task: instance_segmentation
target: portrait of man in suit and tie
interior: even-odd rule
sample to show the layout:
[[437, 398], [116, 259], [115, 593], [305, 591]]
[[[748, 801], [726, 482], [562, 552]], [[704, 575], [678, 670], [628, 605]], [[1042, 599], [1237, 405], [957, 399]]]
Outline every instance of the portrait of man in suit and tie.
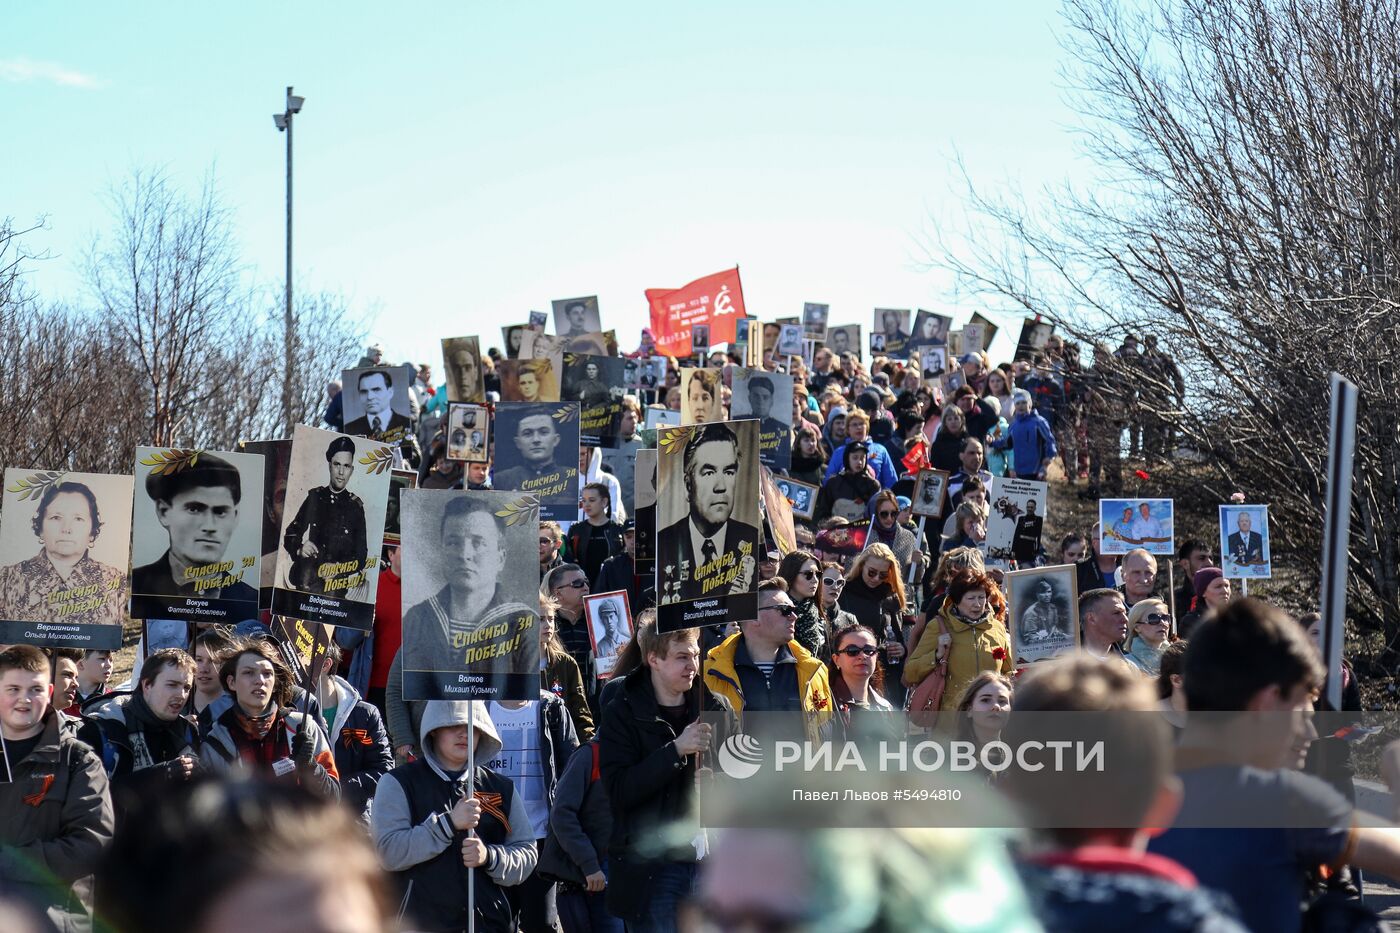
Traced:
[[[346, 371], [345, 387], [354, 386], [354, 394], [346, 398], [345, 413], [348, 419], [343, 430], [345, 434], [392, 443], [402, 439], [412, 425], [408, 414], [407, 385], [402, 372], [396, 373], [388, 368]], [[401, 392], [396, 392], [396, 379], [402, 383]], [[401, 393], [403, 402], [396, 404]]]
[[1254, 505], [1221, 505], [1220, 510], [1220, 524], [1222, 540], [1222, 565], [1227, 577], [1239, 579], [1248, 578], [1266, 578], [1271, 576], [1266, 506]]
[[757, 463], [757, 421], [713, 423], [666, 429], [670, 441], [662, 447], [660, 532], [658, 546], [658, 602], [662, 604], [751, 592], [756, 584], [757, 556], [760, 541]]

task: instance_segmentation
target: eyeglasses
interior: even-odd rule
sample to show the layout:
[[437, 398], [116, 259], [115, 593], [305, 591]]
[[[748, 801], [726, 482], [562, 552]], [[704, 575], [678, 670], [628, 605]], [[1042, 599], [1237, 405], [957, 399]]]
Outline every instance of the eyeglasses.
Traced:
[[557, 585], [555, 589], [569, 588], [578, 589], [584, 588], [588, 585], [586, 580], [582, 579], [578, 579], [567, 583]]
[[877, 647], [868, 645], [864, 646], [851, 645], [837, 650], [835, 654], [843, 654], [852, 658], [862, 655], [866, 657], [873, 657], [881, 650]]
[[1170, 616], [1159, 613], [1148, 614], [1145, 621], [1149, 624], [1169, 624], [1171, 620]]
[[818, 572], [813, 570], [807, 570], [799, 572], [799, 576], [805, 579], [813, 579], [819, 576]]
[[826, 587], [835, 588], [845, 587], [844, 586], [846, 582], [844, 578], [839, 577], [835, 578], [823, 578], [822, 582]]
[[882, 518], [887, 518], [897, 516], [897, 511], [887, 510], [881, 510], [877, 512], [877, 517]]
[[778, 611], [785, 617], [795, 619], [798, 615], [798, 611], [795, 606], [788, 604], [775, 604], [764, 608], [768, 610]]

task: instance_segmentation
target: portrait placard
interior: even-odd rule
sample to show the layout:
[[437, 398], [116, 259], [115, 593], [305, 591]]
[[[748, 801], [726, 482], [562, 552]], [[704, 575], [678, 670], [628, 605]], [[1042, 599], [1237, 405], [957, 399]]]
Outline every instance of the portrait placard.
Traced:
[[622, 381], [624, 364], [622, 358], [585, 354], [564, 353], [564, 373], [561, 397], [563, 401], [577, 401], [580, 406], [580, 442], [585, 446], [616, 447], [619, 439], [621, 416], [621, 400], [626, 391]]
[[962, 328], [962, 353], [980, 353], [985, 349], [984, 340], [985, 335], [981, 325], [969, 323]]
[[[753, 367], [761, 367], [765, 352], [771, 352], [771, 346], [766, 344], [764, 336], [764, 325], [756, 319], [749, 319], [746, 323], [747, 339], [744, 343], [743, 359], [746, 366]], [[776, 334], [773, 341], [776, 343]]]
[[989, 349], [999, 330], [999, 327], [979, 312], [973, 312], [970, 319], [970, 323], [980, 325], [983, 329], [983, 345], [984, 349]]
[[725, 623], [731, 618], [748, 619], [757, 616], [757, 560], [761, 537], [757, 422], [751, 420], [665, 428], [659, 430], [657, 579], [658, 631]]
[[490, 414], [486, 405], [453, 402], [449, 404], [446, 459], [463, 462], [489, 462], [489, 450]]
[[781, 324], [780, 330], [775, 349], [776, 355], [783, 356], [801, 356], [803, 341], [803, 332], [801, 324]]
[[308, 621], [367, 630], [372, 624], [393, 458], [392, 448], [366, 439], [300, 425], [295, 427], [272, 609], [274, 613]]
[[537, 539], [540, 517], [536, 498], [529, 494], [484, 490], [414, 490], [403, 492], [402, 666], [404, 698], [415, 700], [539, 700], [540, 656], [538, 620], [539, 580]]
[[551, 359], [529, 359], [501, 360], [495, 365], [500, 382], [502, 401], [521, 402], [560, 402], [560, 388], [558, 375]]
[[644, 357], [642, 358], [629, 358], [624, 361], [624, 382], [627, 388], [635, 390], [654, 390], [664, 383], [666, 371], [666, 359], [662, 357]]
[[[522, 334], [520, 359], [524, 360], [535, 359], [548, 361], [557, 381], [562, 382], [563, 366], [563, 356], [566, 341], [562, 338], [533, 330], [529, 330]], [[550, 399], [541, 398], [542, 402]]]
[[884, 332], [872, 332], [870, 336], [870, 352], [872, 356], [885, 354], [885, 342], [886, 338]]
[[919, 308], [916, 313], [912, 332], [909, 343], [910, 351], [935, 346], [946, 347], [952, 323], [951, 317]]
[[132, 476], [9, 468], [4, 473], [3, 506], [0, 510], [0, 642], [98, 650], [120, 649], [128, 605], [133, 483]]
[[736, 420], [752, 418], [759, 422], [760, 461], [771, 470], [786, 471], [791, 467], [791, 448], [794, 388], [794, 376], [736, 367], [732, 370], [731, 419]]
[[645, 411], [643, 427], [649, 430], [655, 430], [663, 426], [680, 426], [682, 416], [681, 412], [650, 405]]
[[441, 340], [443, 358], [445, 364], [447, 396], [450, 402], [465, 402], [480, 403], [485, 401], [484, 376], [478, 336], [447, 337]]
[[1014, 356], [1015, 360], [1032, 360], [1036, 354], [1044, 348], [1054, 331], [1054, 326], [1051, 322], [1028, 319], [1024, 321]]
[[943, 470], [925, 469], [918, 472], [912, 500], [912, 514], [919, 517], [936, 519], [942, 517], [946, 498], [946, 492], [950, 474]]
[[404, 490], [418, 488], [418, 474], [411, 470], [392, 470], [385, 514], [385, 522], [384, 545], [398, 546], [401, 542], [401, 495]]
[[691, 354], [698, 356], [707, 352], [710, 347], [710, 330], [708, 324], [694, 324], [691, 329]]
[[132, 524], [130, 616], [139, 619], [180, 620], [189, 623], [235, 623], [258, 618], [262, 541], [264, 462], [260, 454], [137, 446]]
[[547, 323], [547, 316], [545, 312], [531, 310], [529, 314], [527, 327], [531, 330], [542, 333]]
[[1045, 660], [1077, 648], [1079, 640], [1076, 567], [1072, 563], [1006, 572], [1005, 581], [1008, 604], [1008, 618], [1013, 650], [1018, 664]]
[[799, 519], [812, 520], [818, 488], [819, 487], [781, 476], [774, 476], [774, 481], [777, 487], [787, 500], [791, 508], [793, 516]]
[[1268, 506], [1251, 504], [1229, 505], [1221, 504], [1219, 508], [1221, 565], [1225, 576], [1232, 579], [1265, 579], [1272, 577], [1268, 517]]
[[1099, 553], [1121, 555], [1137, 548], [1143, 548], [1155, 555], [1174, 556], [1173, 499], [1100, 499], [1099, 504], [1099, 516], [1100, 530]]
[[682, 406], [680, 423], [684, 425], [717, 422], [723, 419], [721, 375], [719, 370], [707, 368], [681, 366], [680, 370]]
[[909, 351], [911, 309], [875, 308], [873, 315], [873, 332], [883, 336], [881, 351], [890, 358], [906, 359]]
[[943, 345], [930, 345], [920, 349], [919, 354], [922, 381], [926, 384], [937, 382], [948, 371], [947, 347]]
[[274, 615], [269, 626], [282, 658], [292, 672], [295, 683], [307, 691], [315, 691], [320, 665], [326, 655], [333, 633], [332, 627], [326, 625]]
[[521, 345], [525, 331], [529, 329], [529, 324], [515, 324], [501, 327], [503, 340], [505, 357], [511, 360], [518, 359], [521, 354]]
[[790, 503], [784, 493], [777, 485], [773, 472], [765, 467], [760, 467], [760, 473], [763, 514], [769, 538], [776, 546], [780, 554], [785, 556], [797, 548], [794, 517]]
[[559, 338], [563, 345], [563, 352], [568, 353], [584, 354], [614, 357], [618, 357], [615, 330], [606, 331]]
[[601, 681], [610, 678], [618, 655], [630, 640], [633, 626], [627, 590], [618, 590], [583, 597], [596, 677]]
[[649, 575], [656, 557], [656, 520], [658, 453], [656, 447], [645, 447], [638, 450], [634, 472], [634, 498], [632, 515], [635, 525], [634, 558], [639, 576]]
[[502, 403], [497, 406], [495, 416], [497, 434], [492, 487], [497, 490], [523, 492], [537, 497], [543, 520], [574, 522], [578, 518], [579, 500], [579, 407], [577, 402], [545, 403]]
[[986, 534], [986, 564], [990, 567], [1006, 568], [1014, 561], [1019, 568], [1031, 567], [1040, 551], [1044, 517], [1047, 512], [1048, 486], [1047, 482], [996, 476], [987, 495], [990, 506]]
[[[413, 366], [394, 366], [344, 370], [342, 382], [344, 433], [388, 444], [397, 444], [411, 431], [411, 415], [410, 388], [416, 376]], [[449, 378], [449, 392], [453, 384]]]
[[557, 300], [552, 301], [555, 330], [556, 334], [562, 337], [575, 337], [602, 331], [598, 300], [596, 296], [586, 297]]
[[804, 302], [802, 318], [803, 331], [806, 338], [820, 342], [827, 340], [829, 312], [829, 304]]
[[829, 327], [824, 346], [839, 358], [841, 354], [848, 352], [855, 353], [858, 357], [861, 352], [861, 326], [856, 324]]
[[292, 439], [239, 442], [239, 451], [263, 456], [264, 471], [262, 509], [261, 557], [260, 563], [259, 602], [261, 609], [270, 609], [275, 580], [281, 537], [282, 518], [289, 473]]

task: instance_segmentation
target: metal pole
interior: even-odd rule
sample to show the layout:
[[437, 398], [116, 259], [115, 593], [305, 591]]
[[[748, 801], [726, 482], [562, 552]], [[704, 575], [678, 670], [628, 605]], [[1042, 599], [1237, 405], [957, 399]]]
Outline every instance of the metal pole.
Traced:
[[285, 350], [283, 404], [286, 436], [290, 436], [293, 429], [294, 415], [292, 394], [295, 347], [295, 332], [292, 306], [293, 296], [293, 150], [292, 127], [294, 115], [289, 104], [293, 93], [292, 85], [286, 88], [287, 95], [286, 120], [286, 254], [284, 319], [285, 339]]
[[[468, 796], [475, 796], [474, 780], [475, 776], [475, 758], [476, 736], [474, 718], [475, 700], [468, 700], [468, 772]], [[475, 933], [475, 868], [468, 868], [468, 933]], [[467, 830], [467, 836], [471, 837], [476, 835], [474, 830]]]

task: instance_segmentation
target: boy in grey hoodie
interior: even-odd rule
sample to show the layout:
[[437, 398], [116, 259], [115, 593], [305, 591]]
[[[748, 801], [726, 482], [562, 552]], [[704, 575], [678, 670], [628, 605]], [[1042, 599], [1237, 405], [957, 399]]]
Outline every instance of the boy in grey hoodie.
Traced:
[[[405, 890], [406, 913], [412, 929], [435, 933], [462, 930], [468, 926], [468, 883], [475, 886], [476, 929], [485, 931], [512, 930], [512, 911], [502, 887], [520, 884], [533, 871], [537, 858], [534, 834], [526, 808], [509, 779], [483, 766], [502, 746], [484, 703], [475, 700], [472, 719], [475, 735], [468, 735], [468, 701], [431, 701], [426, 704], [420, 725], [421, 758], [398, 767], [379, 781], [371, 813], [372, 833], [383, 863]], [[467, 774], [468, 742], [475, 742], [475, 771]]]

